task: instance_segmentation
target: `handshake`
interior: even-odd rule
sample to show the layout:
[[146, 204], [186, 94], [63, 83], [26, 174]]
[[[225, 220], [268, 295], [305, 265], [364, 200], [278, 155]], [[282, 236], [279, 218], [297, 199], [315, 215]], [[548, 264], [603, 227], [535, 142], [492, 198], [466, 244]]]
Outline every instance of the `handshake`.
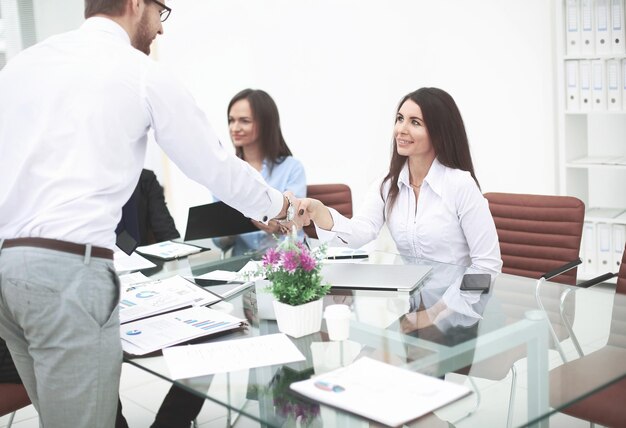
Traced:
[[258, 221], [252, 220], [255, 225], [260, 229], [268, 233], [275, 234], [286, 234], [291, 233], [295, 230], [300, 230], [304, 226], [310, 225], [319, 210], [326, 207], [319, 201], [311, 198], [296, 198], [292, 192], [284, 192], [285, 200], [283, 208], [276, 218], [272, 219], [266, 224]]

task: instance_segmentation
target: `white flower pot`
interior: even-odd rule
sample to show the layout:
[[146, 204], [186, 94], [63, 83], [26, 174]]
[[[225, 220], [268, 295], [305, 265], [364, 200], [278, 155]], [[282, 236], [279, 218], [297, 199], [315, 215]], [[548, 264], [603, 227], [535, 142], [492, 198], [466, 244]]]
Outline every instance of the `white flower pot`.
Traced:
[[319, 299], [302, 305], [294, 306], [288, 305], [275, 300], [273, 304], [279, 331], [295, 338], [297, 338], [320, 331], [321, 326], [323, 307], [323, 299]]

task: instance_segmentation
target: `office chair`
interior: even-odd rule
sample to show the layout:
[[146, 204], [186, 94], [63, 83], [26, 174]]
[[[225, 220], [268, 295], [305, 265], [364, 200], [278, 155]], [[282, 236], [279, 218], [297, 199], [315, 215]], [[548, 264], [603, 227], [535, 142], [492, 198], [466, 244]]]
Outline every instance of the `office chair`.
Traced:
[[[550, 402], [553, 407], [558, 407], [571, 402], [589, 391], [595, 385], [606, 384], [608, 380], [615, 378], [626, 373], [626, 304], [624, 300], [617, 298], [614, 302], [609, 337], [606, 346], [578, 359], [564, 364], [550, 371]], [[560, 410], [562, 413], [605, 426], [616, 427], [626, 427], [626, 378], [623, 378]], [[625, 247], [619, 270], [615, 295], [626, 296], [626, 247]], [[581, 288], [591, 286], [615, 276], [610, 273], [581, 284]]]
[[[497, 230], [503, 264], [502, 272], [538, 279], [546, 272], [554, 270], [579, 257], [585, 209], [584, 203], [575, 197], [502, 193], [485, 193]], [[552, 281], [570, 285], [576, 285], [576, 268], [552, 279]]]
[[[307, 197], [318, 199], [328, 207], [331, 207], [335, 209], [341, 214], [349, 218], [353, 216], [351, 189], [346, 184], [315, 184], [307, 186]], [[312, 224], [303, 228], [306, 235], [311, 238], [317, 238], [314, 225]]]
[[[574, 316], [575, 300], [565, 298], [556, 287], [550, 288], [541, 287], [543, 281], [549, 280], [570, 285], [576, 285], [576, 266], [581, 262], [579, 257], [585, 210], [584, 203], [575, 197], [502, 193], [485, 193], [496, 226], [503, 263], [502, 272], [538, 280], [533, 296], [528, 294], [528, 289], [520, 287], [519, 293], [513, 287], [506, 293], [496, 287], [494, 294], [507, 309], [507, 313], [512, 314], [511, 319], [503, 322], [513, 322], [524, 317], [523, 310], [515, 312], [519, 301], [535, 300], [538, 308], [545, 311], [550, 321], [553, 343], [564, 362], [566, 357], [559, 343], [569, 337], [578, 352], [582, 352], [573, 331], [571, 320]], [[515, 362], [526, 356], [526, 348], [519, 347], [492, 358], [474, 364], [459, 373], [492, 380], [503, 380], [511, 371], [511, 388], [507, 422], [507, 426], [511, 426], [517, 376]], [[538, 292], [541, 288], [542, 295], [540, 300]]]
[[22, 384], [4, 383], [0, 383], [0, 417], [11, 413], [6, 427], [10, 428], [14, 419], [16, 411], [31, 404], [31, 402], [28, 396], [25, 388]]

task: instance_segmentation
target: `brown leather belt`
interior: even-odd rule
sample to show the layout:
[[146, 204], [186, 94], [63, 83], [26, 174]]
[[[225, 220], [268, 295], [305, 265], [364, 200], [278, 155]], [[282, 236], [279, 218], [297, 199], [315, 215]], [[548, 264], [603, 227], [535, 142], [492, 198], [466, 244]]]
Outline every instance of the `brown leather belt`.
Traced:
[[[86, 255], [87, 249], [86, 245], [64, 241], [44, 238], [18, 238], [14, 239], [5, 239], [1, 248], [22, 247], [33, 247], [49, 249], [79, 255]], [[103, 258], [113, 260], [113, 251], [107, 248], [92, 246], [91, 249], [91, 257]]]

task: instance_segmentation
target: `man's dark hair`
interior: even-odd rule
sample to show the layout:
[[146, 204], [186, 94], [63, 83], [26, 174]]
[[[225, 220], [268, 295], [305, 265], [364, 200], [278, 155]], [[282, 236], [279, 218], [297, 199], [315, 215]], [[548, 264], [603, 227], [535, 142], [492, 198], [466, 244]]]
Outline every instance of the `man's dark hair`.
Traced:
[[124, 14], [124, 10], [126, 6], [127, 0], [85, 0], [85, 6], [84, 15], [86, 19], [93, 16], [97, 14], [103, 14], [111, 16], [120, 16]]

